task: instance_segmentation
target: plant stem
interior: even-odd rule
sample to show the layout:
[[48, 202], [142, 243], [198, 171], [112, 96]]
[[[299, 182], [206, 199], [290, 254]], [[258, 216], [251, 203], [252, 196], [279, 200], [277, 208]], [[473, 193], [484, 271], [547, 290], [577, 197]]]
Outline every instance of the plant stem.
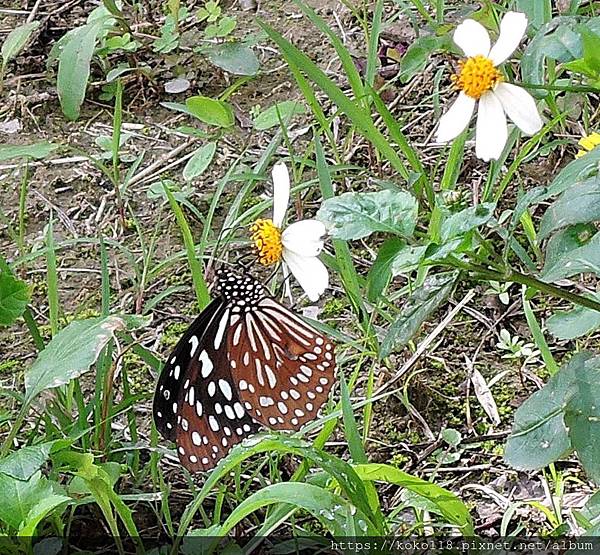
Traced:
[[583, 307], [600, 312], [600, 303], [588, 297], [576, 294], [557, 286], [542, 281], [532, 276], [516, 271], [510, 270], [506, 272], [502, 272], [490, 269], [486, 267], [452, 258], [446, 260], [447, 265], [456, 268], [475, 273], [488, 279], [504, 283], [508, 282], [517, 283], [528, 286], [547, 294], [566, 300]]

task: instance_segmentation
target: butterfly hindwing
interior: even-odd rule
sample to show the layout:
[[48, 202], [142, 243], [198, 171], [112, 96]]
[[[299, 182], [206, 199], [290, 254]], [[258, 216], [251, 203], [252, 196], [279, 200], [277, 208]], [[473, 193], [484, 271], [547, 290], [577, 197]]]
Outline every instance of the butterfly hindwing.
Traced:
[[298, 430], [303, 424], [316, 418], [319, 410], [326, 401], [334, 380], [335, 358], [333, 345], [328, 339], [296, 315], [269, 296], [265, 296], [258, 303], [255, 310], [246, 313], [243, 321], [233, 326], [228, 338], [228, 354], [235, 363], [232, 372], [241, 398], [254, 418], [269, 428], [281, 430]]

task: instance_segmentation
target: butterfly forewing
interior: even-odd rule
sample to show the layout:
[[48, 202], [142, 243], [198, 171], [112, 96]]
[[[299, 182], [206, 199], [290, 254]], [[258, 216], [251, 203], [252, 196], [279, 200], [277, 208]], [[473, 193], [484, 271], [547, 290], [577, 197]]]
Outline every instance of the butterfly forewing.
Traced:
[[[156, 392], [154, 412], [157, 426], [166, 438], [176, 441], [179, 460], [191, 472], [211, 469], [238, 442], [257, 431], [259, 426], [246, 411], [239, 397], [233, 381], [224, 346], [230, 310], [223, 298], [218, 298], [209, 305], [191, 326], [179, 342], [164, 369]], [[165, 400], [164, 391], [169, 391]]]
[[176, 436], [177, 409], [179, 405], [179, 398], [185, 378], [192, 361], [191, 338], [194, 337], [198, 338], [202, 336], [216, 314], [224, 305], [223, 299], [217, 298], [208, 305], [190, 326], [186, 332], [178, 342], [163, 368], [156, 387], [153, 403], [153, 415], [156, 426], [160, 433], [167, 439], [175, 442]]
[[335, 357], [332, 343], [324, 336], [297, 316], [270, 297], [266, 296], [257, 303], [256, 310], [247, 312], [244, 317], [234, 324], [228, 338], [228, 354], [241, 399], [253, 418], [270, 428], [282, 430], [298, 430], [303, 424], [316, 418], [319, 410], [326, 401], [334, 379]]

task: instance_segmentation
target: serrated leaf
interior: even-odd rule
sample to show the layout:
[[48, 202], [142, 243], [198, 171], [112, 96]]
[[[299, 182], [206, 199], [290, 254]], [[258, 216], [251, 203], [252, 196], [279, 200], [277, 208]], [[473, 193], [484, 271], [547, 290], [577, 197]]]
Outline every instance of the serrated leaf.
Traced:
[[262, 131], [274, 127], [280, 126], [280, 120], [285, 123], [289, 121], [294, 116], [300, 114], [304, 114], [306, 110], [305, 106], [301, 103], [297, 101], [282, 101], [268, 108], [257, 115], [253, 122], [255, 129]]
[[30, 296], [28, 287], [26, 283], [17, 279], [7, 272], [0, 272], [0, 326], [8, 326], [15, 322], [25, 311]]
[[183, 171], [183, 176], [186, 181], [189, 181], [201, 175], [209, 166], [212, 161], [216, 151], [217, 144], [214, 141], [201, 146], [188, 161]]
[[41, 142], [29, 145], [0, 145], [0, 162], [1, 162], [15, 158], [29, 158], [42, 159], [46, 157], [57, 149], [59, 145], [46, 142]]
[[[549, 318], [546, 322], [546, 326], [549, 332], [558, 339], [565, 340], [571, 340], [588, 334], [600, 328], [600, 312], [581, 306], [577, 306], [572, 309], [567, 311], [558, 311]], [[596, 293], [588, 296], [593, 299], [600, 302], [600, 293]]]
[[98, 37], [106, 24], [107, 18], [101, 18], [74, 30], [59, 56], [59, 62], [57, 80], [57, 89], [62, 109], [66, 118], [75, 121], [79, 116], [81, 106], [84, 100], [90, 73], [90, 65]]
[[111, 339], [116, 331], [125, 328], [125, 323], [122, 318], [115, 316], [109, 316], [72, 322], [58, 333], [48, 344], [31, 367], [25, 374], [26, 400], [30, 401], [42, 391], [64, 385], [88, 371], [103, 349]]
[[7, 36], [0, 51], [0, 54], [2, 58], [2, 66], [6, 66], [8, 62], [18, 55], [26, 45], [34, 31], [39, 27], [40, 23], [39, 21], [33, 21], [19, 26], [12, 30]]
[[385, 190], [377, 192], [361, 193], [350, 192], [328, 199], [323, 202], [316, 217], [324, 223], [333, 238], [348, 240], [359, 239], [379, 231], [407, 237], [411, 236], [415, 228], [418, 211], [418, 204], [413, 196], [403, 191]]
[[206, 124], [224, 128], [234, 125], [234, 115], [231, 106], [225, 102], [202, 96], [195, 96], [186, 99], [186, 106], [189, 112], [195, 117]]
[[570, 188], [577, 189], [591, 177], [598, 174], [600, 161], [600, 148], [596, 148], [581, 157], [573, 160], [562, 169], [547, 189], [547, 194], [540, 201], [559, 194]]
[[390, 327], [381, 347], [379, 354], [380, 358], [385, 358], [393, 351], [407, 344], [419, 329], [425, 320], [447, 300], [454, 286], [458, 273], [453, 272], [433, 275], [427, 278], [424, 283], [409, 296], [399, 316]]
[[238, 75], [253, 76], [257, 74], [260, 66], [258, 59], [252, 48], [238, 42], [226, 42], [224, 43], [216, 44], [204, 51], [207, 55], [211, 63], [225, 71]]

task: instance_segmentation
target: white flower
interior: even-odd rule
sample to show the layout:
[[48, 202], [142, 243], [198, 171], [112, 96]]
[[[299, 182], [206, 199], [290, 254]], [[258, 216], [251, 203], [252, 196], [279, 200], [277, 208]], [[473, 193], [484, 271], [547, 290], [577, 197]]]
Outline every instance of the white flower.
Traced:
[[530, 94], [520, 87], [504, 82], [502, 75], [496, 67], [506, 60], [518, 46], [526, 31], [527, 19], [524, 14], [516, 12], [507, 12], [500, 23], [500, 35], [494, 46], [490, 48], [490, 39], [487, 31], [481, 24], [468, 18], [456, 28], [453, 39], [468, 58], [461, 62], [459, 74], [453, 76], [455, 84], [460, 91], [457, 99], [441, 118], [436, 136], [437, 142], [447, 142], [460, 134], [470, 122], [477, 100], [479, 100], [476, 128], [476, 156], [486, 161], [499, 158], [508, 139], [506, 115], [527, 135], [532, 135], [541, 129], [542, 123], [534, 100]]
[[261, 263], [267, 265], [282, 261], [284, 276], [288, 275], [289, 269], [312, 302], [317, 301], [328, 285], [328, 271], [318, 257], [323, 248], [326, 231], [324, 224], [316, 219], [299, 220], [283, 229], [283, 225], [288, 206], [290, 194], [290, 179], [286, 164], [277, 162], [272, 171], [274, 189], [273, 196], [273, 219], [259, 219], [251, 227], [252, 237]]

